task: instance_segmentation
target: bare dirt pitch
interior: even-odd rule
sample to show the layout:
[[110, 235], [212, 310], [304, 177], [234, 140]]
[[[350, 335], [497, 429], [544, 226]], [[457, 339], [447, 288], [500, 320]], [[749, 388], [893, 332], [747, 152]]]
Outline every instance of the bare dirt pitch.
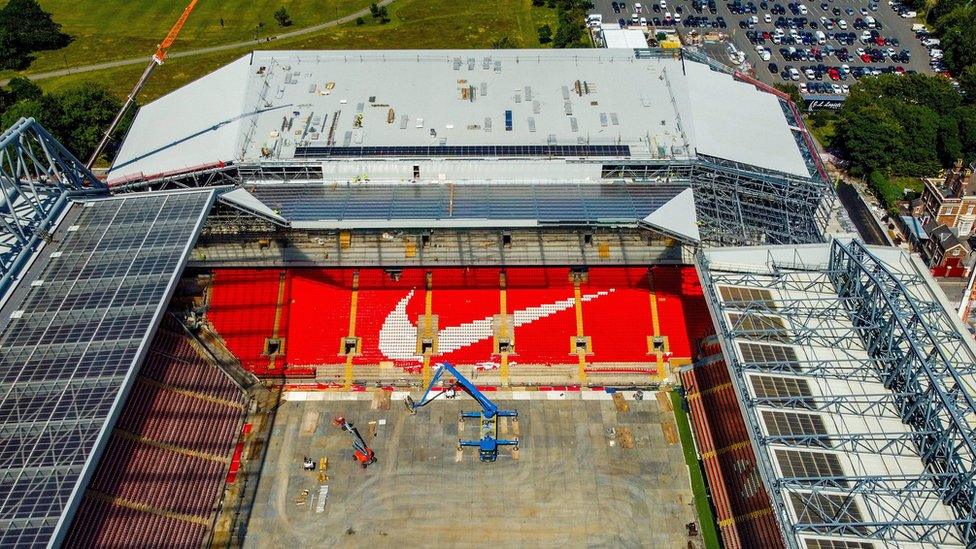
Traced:
[[[517, 462], [505, 448], [495, 463], [479, 463], [475, 449], [466, 449], [461, 463], [456, 462], [457, 411], [479, 409], [476, 403], [464, 394], [453, 400], [439, 399], [410, 417], [396, 395], [388, 410], [375, 409], [372, 400], [289, 401], [280, 406], [246, 537], [246, 547], [422, 546], [567, 547], [602, 546], [625, 547], [679, 547], [700, 546], [700, 538], [689, 538], [685, 525], [695, 520], [690, 483], [680, 444], [673, 441], [674, 413], [661, 409], [653, 394], [643, 401], [627, 400], [625, 408], [611, 400], [579, 400], [579, 393], [566, 394], [566, 400], [543, 400], [545, 393], [526, 393], [541, 399], [505, 401], [506, 393], [491, 394], [501, 408], [518, 409], [521, 450]], [[331, 425], [331, 418], [341, 414], [356, 425], [374, 450], [379, 462], [362, 471], [351, 456], [351, 437]], [[320, 505], [320, 473], [302, 470], [303, 456], [318, 460], [328, 457], [328, 494], [324, 510]], [[475, 438], [476, 421], [467, 421], [462, 437]], [[332, 392], [327, 398], [353, 397]]]

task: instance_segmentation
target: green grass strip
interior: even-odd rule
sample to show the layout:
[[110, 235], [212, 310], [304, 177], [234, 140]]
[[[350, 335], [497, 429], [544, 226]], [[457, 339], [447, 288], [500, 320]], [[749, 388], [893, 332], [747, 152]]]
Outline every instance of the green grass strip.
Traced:
[[692, 488], [702, 536], [706, 549], [720, 549], [716, 523], [708, 499], [702, 469], [697, 457], [688, 416], [682, 407], [682, 401], [677, 391], [671, 391], [670, 395], [686, 463], [689, 469]]

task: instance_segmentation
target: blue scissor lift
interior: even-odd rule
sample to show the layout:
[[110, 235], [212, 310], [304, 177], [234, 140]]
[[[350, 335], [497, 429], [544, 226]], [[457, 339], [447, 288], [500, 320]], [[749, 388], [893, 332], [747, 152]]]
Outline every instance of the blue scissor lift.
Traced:
[[431, 397], [431, 391], [438, 382], [445, 371], [450, 372], [456, 380], [453, 388], [459, 385], [483, 407], [481, 412], [472, 412], [460, 411], [459, 418], [462, 423], [465, 418], [480, 420], [480, 440], [467, 440], [459, 439], [458, 443], [459, 449], [463, 447], [477, 447], [479, 451], [479, 457], [482, 462], [493, 462], [497, 459], [499, 446], [513, 446], [516, 452], [519, 446], [519, 439], [499, 439], [497, 417], [512, 417], [514, 422], [518, 422], [518, 412], [513, 410], [501, 410], [482, 393], [451, 364], [446, 362], [438, 364], [429, 385], [420, 401], [416, 402], [408, 395], [405, 400], [406, 407], [410, 414], [415, 414], [417, 409], [426, 405], [448, 391], [443, 391]]

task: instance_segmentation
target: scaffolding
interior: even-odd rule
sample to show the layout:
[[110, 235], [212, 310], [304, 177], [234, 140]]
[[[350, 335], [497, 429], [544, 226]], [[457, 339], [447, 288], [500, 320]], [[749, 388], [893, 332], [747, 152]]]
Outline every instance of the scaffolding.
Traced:
[[[607, 160], [602, 163], [601, 176], [607, 180], [624, 179], [650, 185], [679, 181], [690, 182], [696, 196], [696, 214], [703, 243], [713, 245], [797, 244], [823, 242], [830, 214], [836, 204], [834, 189], [818, 176], [804, 178], [699, 154], [695, 159], [634, 160], [625, 162]], [[246, 187], [253, 183], [292, 182], [325, 182], [321, 163], [295, 159], [291, 161], [249, 161], [148, 180], [135, 180], [113, 185], [113, 191], [120, 192], [154, 189], [181, 188], [233, 184]]]
[[860, 242], [835, 240], [825, 245], [707, 250], [696, 257], [707, 301], [717, 325], [720, 343], [747, 426], [761, 475], [787, 545], [799, 549], [808, 540], [837, 538], [940, 547], [976, 547], [976, 406], [972, 394], [976, 365], [976, 349], [959, 321], [952, 316], [921, 264], [900, 250], [870, 249]]
[[0, 136], [0, 298], [5, 294], [35, 251], [43, 244], [53, 225], [66, 208], [70, 197], [85, 196], [105, 193], [108, 189], [85, 166], [59, 143], [34, 118], [22, 118]]

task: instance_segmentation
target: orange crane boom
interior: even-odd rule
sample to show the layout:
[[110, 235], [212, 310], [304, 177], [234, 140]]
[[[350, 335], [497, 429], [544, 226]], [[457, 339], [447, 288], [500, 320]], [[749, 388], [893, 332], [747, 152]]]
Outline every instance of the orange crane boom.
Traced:
[[149, 64], [106, 131], [103, 137], [91, 156], [87, 164], [89, 169], [93, 166], [99, 156], [104, 149], [111, 135], [135, 100], [137, 96], [156, 68], [163, 63], [170, 47], [174, 42], [199, 0], [191, 0], [165, 38], [158, 46], [156, 51], [152, 56]]
[[191, 0], [165, 38], [159, 45], [153, 57], [161, 64], [164, 60], [169, 48], [175, 41], [179, 33], [185, 24], [190, 14], [197, 4], [198, 0]]

